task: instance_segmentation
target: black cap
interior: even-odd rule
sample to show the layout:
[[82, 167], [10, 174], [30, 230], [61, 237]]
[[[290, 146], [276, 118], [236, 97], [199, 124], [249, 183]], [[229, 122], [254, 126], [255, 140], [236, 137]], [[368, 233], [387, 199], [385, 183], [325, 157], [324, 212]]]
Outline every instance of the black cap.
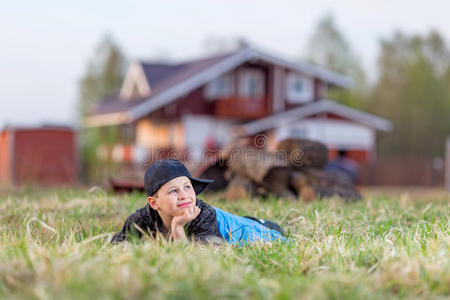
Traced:
[[163, 184], [177, 177], [184, 176], [189, 178], [195, 191], [197, 195], [201, 193], [206, 188], [209, 183], [213, 182], [213, 180], [207, 179], [201, 179], [193, 178], [190, 173], [184, 165], [180, 161], [173, 159], [162, 159], [149, 166], [146, 171], [144, 178], [145, 189], [147, 196], [151, 196], [155, 194]]

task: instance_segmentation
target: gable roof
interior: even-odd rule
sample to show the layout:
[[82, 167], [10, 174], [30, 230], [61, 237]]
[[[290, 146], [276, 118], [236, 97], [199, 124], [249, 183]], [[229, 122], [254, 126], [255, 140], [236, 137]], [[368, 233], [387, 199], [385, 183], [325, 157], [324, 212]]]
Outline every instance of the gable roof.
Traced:
[[227, 53], [193, 61], [172, 65], [157, 63], [141, 63], [146, 77], [152, 89], [152, 93], [157, 93], [170, 87], [205, 69], [207, 69], [233, 53]]
[[242, 125], [240, 129], [240, 134], [251, 135], [259, 133], [279, 126], [284, 124], [288, 124], [295, 121], [300, 120], [312, 115], [320, 113], [329, 112], [346, 118], [367, 126], [384, 131], [388, 131], [392, 129], [392, 123], [387, 120], [365, 112], [343, 105], [331, 100], [323, 99], [313, 103], [286, 111]]
[[131, 102], [127, 104], [119, 104], [113, 103], [121, 100], [120, 95], [116, 95], [115, 101], [106, 101], [99, 104], [92, 112], [91, 116], [86, 119], [86, 125], [100, 125], [124, 123], [132, 122], [168, 104], [182, 96], [246, 62], [254, 60], [259, 60], [281, 66], [322, 80], [330, 84], [342, 87], [351, 87], [351, 81], [349, 77], [336, 73], [332, 71], [303, 62], [295, 63], [282, 59], [249, 47], [244, 47], [230, 53], [225, 54], [175, 65], [169, 65], [154, 63], [141, 63], [144, 72], [151, 89], [151, 95], [147, 98], [135, 101], [122, 101], [123, 102]]
[[183, 68], [184, 64], [175, 65], [171, 65], [159, 63], [151, 63], [141, 62], [142, 67], [147, 81], [152, 87], [158, 86], [158, 84], [162, 82], [171, 76], [178, 72]]

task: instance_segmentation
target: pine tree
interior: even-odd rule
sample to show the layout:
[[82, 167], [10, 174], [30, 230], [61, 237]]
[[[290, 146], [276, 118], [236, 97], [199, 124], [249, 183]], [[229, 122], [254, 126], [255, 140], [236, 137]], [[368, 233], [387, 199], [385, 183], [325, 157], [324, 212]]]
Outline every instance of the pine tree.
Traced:
[[368, 87], [364, 70], [361, 66], [358, 58], [353, 52], [349, 43], [342, 32], [338, 29], [333, 17], [330, 15], [325, 15], [318, 23], [313, 33], [310, 38], [306, 53], [307, 59], [315, 64], [346, 75], [350, 76], [354, 84], [351, 89], [335, 89], [329, 91], [329, 98], [350, 106], [360, 108], [365, 104], [363, 100], [367, 98], [368, 92]]
[[125, 57], [119, 47], [110, 36], [106, 35], [102, 39], [98, 46], [96, 47], [93, 58], [88, 62], [85, 74], [81, 79], [79, 84], [80, 88], [79, 103], [79, 107], [78, 112], [82, 128], [80, 131], [80, 140], [82, 156], [82, 177], [87, 181], [97, 180], [102, 177], [102, 171], [107, 164], [101, 164], [98, 159], [97, 152], [100, 137], [99, 128], [87, 128], [83, 127], [83, 121], [95, 105], [101, 101], [119, 90], [124, 78]]
[[125, 58], [120, 48], [109, 35], [105, 35], [95, 50], [94, 57], [88, 62], [85, 74], [80, 81], [80, 109], [79, 113], [81, 118], [86, 117], [89, 112], [96, 103], [120, 89], [122, 83], [124, 78], [125, 66]]
[[407, 35], [397, 32], [391, 37], [382, 41], [381, 53], [379, 57], [379, 63], [380, 75], [375, 87], [371, 101], [372, 111], [389, 119], [394, 123], [393, 131], [385, 135], [380, 142], [380, 154], [385, 155], [411, 156], [427, 158], [439, 157], [443, 156], [445, 138], [450, 134], [450, 89], [449, 78], [450, 52], [444, 40], [438, 32], [432, 32], [426, 36], [418, 35]]

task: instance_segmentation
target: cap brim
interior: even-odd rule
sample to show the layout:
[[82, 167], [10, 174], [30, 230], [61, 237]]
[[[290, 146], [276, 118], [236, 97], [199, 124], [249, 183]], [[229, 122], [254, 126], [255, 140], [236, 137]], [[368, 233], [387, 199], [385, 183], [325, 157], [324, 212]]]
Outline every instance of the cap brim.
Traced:
[[190, 177], [189, 180], [190, 178], [193, 187], [196, 193], [196, 195], [198, 195], [204, 191], [208, 185], [208, 184], [213, 182], [213, 180], [209, 179], [202, 179], [194, 178]]

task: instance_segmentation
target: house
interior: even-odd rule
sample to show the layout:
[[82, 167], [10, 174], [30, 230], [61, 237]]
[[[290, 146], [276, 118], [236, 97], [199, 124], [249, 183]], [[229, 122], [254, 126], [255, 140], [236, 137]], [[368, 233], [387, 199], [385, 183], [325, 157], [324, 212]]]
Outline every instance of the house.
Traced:
[[9, 126], [0, 131], [0, 183], [5, 184], [15, 184], [68, 185], [72, 185], [77, 183], [78, 173], [78, 158], [76, 140], [76, 132], [71, 128], [59, 126], [25, 127], [13, 127]]
[[99, 128], [105, 132], [115, 127], [117, 143], [112, 147], [103, 146], [98, 152], [102, 155], [121, 162], [143, 163], [150, 153], [167, 153], [171, 150], [194, 153], [199, 158], [206, 149], [223, 147], [234, 137], [263, 135], [268, 138], [268, 148], [273, 148], [277, 141], [289, 137], [306, 138], [323, 142], [329, 147], [332, 157], [339, 150], [345, 149], [350, 157], [362, 163], [375, 158], [375, 138], [377, 130], [386, 131], [392, 127], [390, 122], [374, 115], [342, 105], [327, 98], [327, 90], [333, 88], [350, 88], [351, 78], [304, 62], [293, 62], [247, 46], [228, 53], [176, 64], [167, 64], [155, 62], [134, 62], [130, 66], [120, 91], [100, 103], [85, 120], [85, 126]]

